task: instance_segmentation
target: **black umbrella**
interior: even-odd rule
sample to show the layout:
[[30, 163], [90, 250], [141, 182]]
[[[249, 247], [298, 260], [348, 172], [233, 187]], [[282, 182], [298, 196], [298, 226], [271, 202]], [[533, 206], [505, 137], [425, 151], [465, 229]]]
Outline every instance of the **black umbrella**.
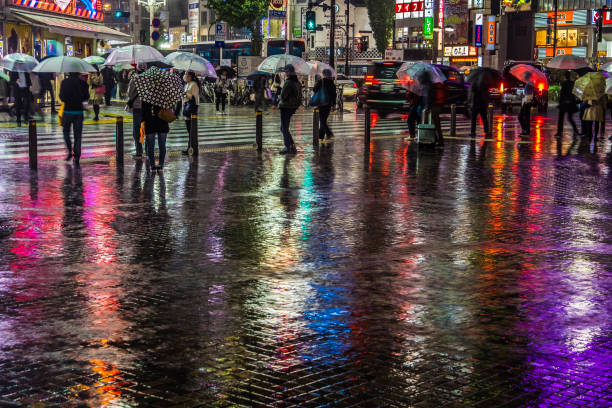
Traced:
[[256, 70], [256, 71], [250, 73], [246, 78], [249, 80], [253, 81], [257, 79], [262, 76], [266, 77], [267, 78], [271, 77], [271, 74], [265, 71]]
[[225, 72], [227, 76], [228, 79], [234, 78], [236, 75], [236, 73], [233, 68], [232, 68], [228, 66], [220, 66], [216, 71], [217, 75], [220, 76], [221, 76], [222, 72]]
[[498, 71], [494, 69], [486, 67], [480, 67], [471, 71], [466, 80], [468, 83], [474, 87], [483, 88], [496, 88], [500, 85], [503, 80], [502, 74]]

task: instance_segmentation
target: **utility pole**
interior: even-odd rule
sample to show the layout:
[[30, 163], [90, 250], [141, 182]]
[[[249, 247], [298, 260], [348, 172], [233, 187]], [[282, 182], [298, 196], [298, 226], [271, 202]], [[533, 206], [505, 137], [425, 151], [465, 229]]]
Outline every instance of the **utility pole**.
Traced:
[[335, 0], [331, 0], [330, 21], [330, 33], [329, 31], [330, 39], [330, 46], [329, 65], [335, 69], [334, 59], [335, 57], [335, 48], [334, 50], [335, 42], [335, 10], [336, 2]]
[[558, 0], [554, 0], [554, 11], [553, 32], [553, 53], [552, 57], [554, 58], [556, 56], [557, 42], [557, 22], [558, 4]]
[[345, 0], [346, 5], [345, 16], [346, 37], [345, 50], [345, 75], [348, 79], [349, 75], [349, 56], [350, 52], [349, 41], [349, 8], [350, 4], [349, 0]]

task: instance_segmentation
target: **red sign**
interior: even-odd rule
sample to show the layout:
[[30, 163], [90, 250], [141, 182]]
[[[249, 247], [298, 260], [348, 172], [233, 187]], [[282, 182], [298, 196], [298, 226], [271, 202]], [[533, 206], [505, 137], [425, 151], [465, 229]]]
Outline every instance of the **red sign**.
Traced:
[[423, 11], [424, 9], [424, 1], [416, 1], [414, 2], [399, 4], [396, 3], [396, 14], [415, 12]]
[[270, 5], [275, 9], [281, 9], [284, 5], [284, 0], [271, 0]]
[[97, 20], [102, 20], [103, 18], [102, 5], [101, 0], [22, 0], [12, 0], [12, 3], [17, 6], [22, 7], [47, 11], [79, 17]]

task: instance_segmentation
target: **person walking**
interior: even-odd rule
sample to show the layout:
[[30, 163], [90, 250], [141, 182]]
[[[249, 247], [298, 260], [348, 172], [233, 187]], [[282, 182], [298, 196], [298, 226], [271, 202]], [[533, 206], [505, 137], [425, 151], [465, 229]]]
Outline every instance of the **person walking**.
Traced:
[[104, 97], [106, 106], [111, 106], [111, 97], [113, 89], [115, 85], [115, 74], [112, 67], [106, 66], [100, 71], [103, 78], [103, 83], [105, 87], [105, 92]]
[[[217, 114], [221, 114], [226, 115], [226, 108], [227, 98], [229, 91], [229, 81], [227, 77], [227, 74], [224, 70], [216, 81], [215, 87], [216, 109]], [[218, 110], [221, 104], [222, 111]]]
[[432, 121], [435, 127], [435, 132], [436, 136], [435, 143], [436, 147], [443, 147], [444, 143], [443, 133], [442, 131], [440, 117], [441, 110], [446, 101], [447, 93], [447, 86], [443, 83], [433, 83], [430, 79], [428, 102], [429, 100], [429, 105], [428, 109], [430, 110]]
[[335, 105], [337, 97], [337, 91], [332, 76], [332, 71], [329, 69], [324, 69], [322, 73], [323, 77], [317, 81], [313, 90], [315, 95], [319, 92], [323, 92], [321, 103], [318, 107], [319, 109], [319, 139], [322, 140], [327, 136], [328, 139], [333, 138], [333, 134], [327, 123], [332, 107]]
[[603, 122], [605, 118], [605, 105], [607, 96], [604, 95], [598, 99], [588, 100], [586, 101], [583, 119], [585, 128], [583, 130], [585, 138], [590, 141], [592, 139], [597, 140], [600, 128], [603, 135]]
[[278, 153], [283, 154], [296, 154], [297, 152], [294, 142], [289, 129], [291, 118], [293, 115], [301, 105], [301, 86], [296, 74], [294, 66], [290, 64], [285, 66], [286, 79], [280, 94], [279, 106], [280, 112], [281, 124], [280, 128], [283, 138], [285, 147]]
[[530, 111], [533, 104], [534, 94], [534, 87], [531, 81], [531, 73], [527, 72], [525, 75], [525, 83], [524, 92], [522, 96], [522, 103], [518, 118], [521, 128], [521, 136], [530, 136], [530, 129], [531, 125], [530, 120]]
[[408, 118], [407, 122], [410, 138], [416, 138], [416, 126], [420, 123], [421, 119], [421, 100], [420, 96], [413, 92], [409, 91], [407, 99], [409, 101]]
[[580, 133], [573, 118], [573, 114], [577, 112], [578, 110], [576, 99], [572, 92], [575, 83], [571, 79], [571, 75], [570, 71], [565, 71], [565, 79], [561, 84], [559, 99], [559, 108], [557, 130], [555, 137], [559, 138], [563, 136], [564, 118], [567, 113], [568, 120], [573, 128], [574, 137], [578, 137]]
[[29, 115], [29, 111], [30, 91], [31, 81], [28, 73], [11, 71], [10, 76], [10, 82], [13, 93], [15, 105], [17, 126], [21, 127], [21, 116], [27, 122]]
[[[140, 143], [140, 130], [143, 119], [142, 118], [142, 102], [137, 90], [136, 83], [137, 75], [133, 75], [128, 86], [128, 99], [127, 106], [132, 111], [133, 125], [133, 138], [135, 145], [135, 153], [133, 154], [133, 158], [139, 160], [143, 158], [143, 150], [142, 143]], [[139, 63], [136, 68], [136, 74], [140, 74], [146, 71], [146, 63]]]
[[89, 98], [92, 104], [94, 112], [94, 121], [99, 121], [100, 106], [104, 101], [105, 88], [103, 83], [103, 79], [97, 66], [94, 65], [96, 72], [90, 73], [88, 79], [88, 84], [90, 88], [90, 96]]
[[[169, 130], [169, 126], [168, 122], [160, 118], [159, 114], [162, 108], [142, 100], [142, 107], [143, 121], [145, 125], [146, 139], [146, 150], [149, 165], [151, 170], [156, 170], [162, 173], [164, 164], [166, 152], [166, 140]], [[159, 151], [159, 161], [157, 165], [155, 163], [155, 140], [157, 136]]]
[[486, 138], [490, 138], [490, 131], [487, 115], [487, 108], [489, 104], [489, 91], [483, 82], [473, 84], [470, 88], [471, 124], [470, 138], [476, 138], [476, 128], [478, 117], [480, 115], [481, 122]]
[[39, 79], [41, 88], [40, 95], [41, 102], [43, 105], [46, 98], [48, 92], [50, 95], [51, 114], [58, 114], [55, 105], [55, 93], [53, 88], [54, 74], [52, 73], [44, 73], [40, 72], [39, 75]]
[[[184, 87], [185, 95], [183, 98], [183, 115], [188, 135], [188, 139], [190, 142], [191, 128], [191, 115], [197, 115], [199, 103], [200, 103], [200, 86], [196, 74], [192, 71], [188, 71], [184, 76], [185, 85]], [[188, 143], [188, 149], [181, 152], [185, 155], [189, 155], [189, 147], [191, 147], [191, 143]]]
[[[81, 79], [79, 73], [70, 73], [62, 82], [60, 86], [60, 99], [64, 104], [64, 110], [62, 118], [62, 125], [64, 138], [68, 152], [66, 159], [67, 162], [73, 157], [75, 166], [79, 164], [81, 153], [81, 140], [83, 124], [83, 103], [89, 99], [89, 93], [87, 83]], [[73, 127], [74, 137], [74, 148], [70, 138], [70, 128]]]

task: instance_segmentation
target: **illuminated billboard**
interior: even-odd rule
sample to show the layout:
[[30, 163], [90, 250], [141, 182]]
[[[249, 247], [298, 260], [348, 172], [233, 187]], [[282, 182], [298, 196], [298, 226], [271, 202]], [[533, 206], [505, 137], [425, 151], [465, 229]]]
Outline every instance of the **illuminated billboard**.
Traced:
[[43, 11], [47, 11], [96, 20], [103, 20], [102, 0], [12, 0], [12, 3], [17, 6]]

